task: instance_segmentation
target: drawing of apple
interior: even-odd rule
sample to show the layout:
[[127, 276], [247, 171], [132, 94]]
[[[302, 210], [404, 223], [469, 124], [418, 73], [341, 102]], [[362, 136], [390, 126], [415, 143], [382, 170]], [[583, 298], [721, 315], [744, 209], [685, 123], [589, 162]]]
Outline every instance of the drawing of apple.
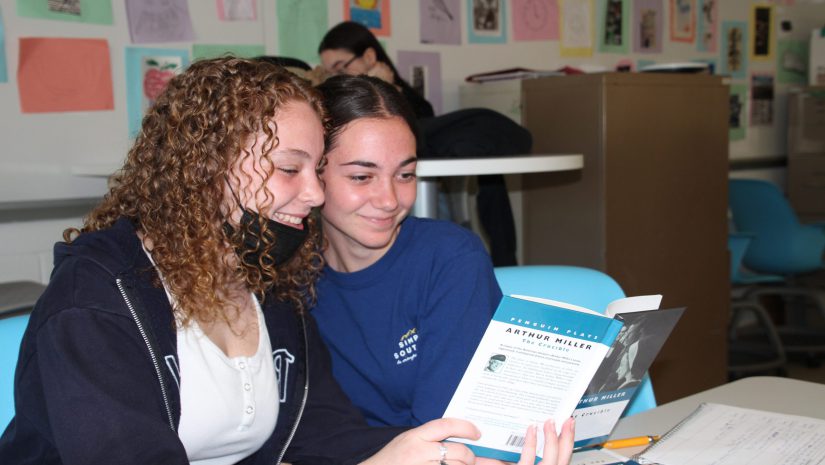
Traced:
[[176, 63], [160, 63], [152, 58], [145, 61], [146, 70], [143, 79], [143, 89], [145, 97], [152, 102], [158, 97], [165, 87], [170, 79], [175, 75], [174, 71], [176, 67]]

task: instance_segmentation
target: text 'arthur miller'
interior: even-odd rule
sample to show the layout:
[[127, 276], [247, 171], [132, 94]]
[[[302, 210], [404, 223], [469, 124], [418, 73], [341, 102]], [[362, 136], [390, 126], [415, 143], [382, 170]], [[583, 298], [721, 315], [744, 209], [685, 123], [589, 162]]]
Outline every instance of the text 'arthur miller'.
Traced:
[[553, 338], [555, 338], [554, 343], [571, 347], [585, 349], [591, 349], [592, 345], [590, 343], [572, 340], [559, 337], [544, 333], [512, 328], [507, 328], [504, 332], [512, 334], [545, 341], [549, 341]]

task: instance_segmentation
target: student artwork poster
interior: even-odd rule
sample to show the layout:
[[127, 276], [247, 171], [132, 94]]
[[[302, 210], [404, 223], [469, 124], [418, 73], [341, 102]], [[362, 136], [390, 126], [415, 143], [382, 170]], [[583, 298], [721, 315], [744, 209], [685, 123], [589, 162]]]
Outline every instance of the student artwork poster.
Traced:
[[757, 61], [770, 61], [773, 57], [773, 26], [774, 10], [772, 6], [768, 5], [751, 5], [750, 36], [752, 41], [750, 45], [750, 55], [752, 60]]
[[189, 63], [189, 54], [187, 50], [152, 48], [126, 47], [127, 108], [130, 138], [138, 133], [144, 112], [150, 107], [172, 77], [182, 71]]
[[784, 39], [777, 40], [777, 58], [776, 62], [777, 76], [777, 83], [782, 84], [798, 84], [803, 85], [807, 83], [809, 44], [806, 40]]
[[461, 0], [421, 0], [419, 4], [420, 26], [420, 43], [435, 44], [461, 45]]
[[277, 4], [278, 38], [279, 54], [283, 56], [297, 58], [309, 63], [317, 61], [318, 57], [318, 45], [328, 29], [327, 0], [279, 0]]
[[143, 0], [126, 0], [125, 4], [131, 39], [133, 43], [151, 43], [192, 41], [195, 37], [187, 0], [168, 0], [161, 2], [147, 2]]
[[[524, 432], [529, 424], [539, 424], [552, 417], [558, 429], [571, 414], [622, 325], [620, 321], [598, 315], [577, 312], [541, 303], [505, 296], [472, 359], [444, 415], [450, 417], [467, 419], [476, 424], [483, 433], [479, 441], [455, 440], [469, 445], [477, 455], [516, 462], [524, 441]], [[540, 433], [537, 455], [542, 456], [543, 439]]]
[[19, 16], [32, 18], [109, 25], [113, 25], [112, 0], [41, 0], [37, 1], [29, 0], [16, 0], [16, 11]]
[[773, 124], [774, 118], [774, 75], [769, 73], [761, 72], [759, 73], [752, 73], [750, 77], [751, 85], [750, 120], [750, 126], [769, 126]]
[[467, 0], [468, 18], [468, 41], [471, 43], [505, 43], [507, 38], [506, 31], [506, 25], [507, 19], [505, 11], [505, 2], [502, 0]]
[[670, 0], [670, 28], [672, 41], [692, 43], [695, 39], [696, 25], [696, 0]]
[[716, 52], [718, 45], [718, 0], [699, 0], [697, 11], [697, 50], [701, 52]]
[[733, 141], [738, 140], [742, 140], [746, 137], [747, 119], [747, 99], [748, 89], [746, 85], [742, 84], [732, 84], [730, 87], [729, 102], [729, 140]]
[[5, 49], [5, 33], [3, 19], [2, 10], [0, 10], [0, 82], [7, 82], [7, 69]]
[[634, 32], [632, 35], [634, 38], [634, 52], [639, 53], [660, 53], [662, 50], [664, 15], [662, 0], [635, 0], [633, 3], [634, 10], [633, 21]]
[[739, 79], [744, 79], [747, 75], [747, 54], [746, 50], [747, 38], [747, 24], [744, 22], [732, 21], [725, 21], [722, 25], [721, 69], [719, 74], [728, 74], [734, 78]]
[[216, 0], [217, 11], [219, 19], [223, 21], [254, 21], [257, 17], [257, 9], [256, 0]]
[[513, 41], [559, 40], [559, 17], [558, 4], [556, 0], [511, 0], [511, 11], [513, 30]]
[[440, 114], [442, 110], [442, 89], [441, 56], [439, 52], [399, 51], [396, 62], [398, 71], [407, 82], [421, 95], [431, 103], [436, 114]]
[[630, 0], [607, 0], [605, 3], [599, 2], [601, 10], [599, 13], [601, 28], [599, 35], [599, 50], [603, 52], [624, 54], [628, 52], [630, 40], [629, 28], [630, 10]]
[[593, 41], [595, 17], [593, 0], [560, 0], [561, 29], [560, 48], [560, 55], [564, 57], [585, 57], [592, 56], [594, 46]]
[[391, 29], [390, 0], [343, 0], [344, 19], [360, 23], [367, 27], [377, 36], [387, 36], [391, 35]]

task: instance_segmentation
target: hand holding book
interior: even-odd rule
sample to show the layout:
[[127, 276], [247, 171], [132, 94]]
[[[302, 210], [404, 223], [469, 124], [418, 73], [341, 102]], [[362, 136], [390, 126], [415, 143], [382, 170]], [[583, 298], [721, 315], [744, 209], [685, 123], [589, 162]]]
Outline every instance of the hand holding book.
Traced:
[[[451, 418], [441, 418], [427, 423], [398, 435], [377, 453], [362, 463], [362, 465], [417, 465], [421, 463], [437, 463], [441, 465], [460, 463], [460, 464], [505, 465], [502, 461], [482, 458], [476, 459], [470, 449], [464, 444], [441, 442], [449, 437], [477, 440], [482, 433], [469, 421]], [[554, 424], [550, 421], [545, 422], [543, 429], [544, 434], [548, 439], [545, 446], [546, 459], [537, 465], [568, 465], [571, 459], [573, 447], [574, 427], [572, 417], [563, 425], [561, 434], [556, 437]], [[526, 441], [517, 465], [532, 465], [536, 463], [537, 428], [532, 424], [526, 431]]]
[[[555, 423], [551, 420], [545, 421], [542, 427], [545, 439], [544, 450], [545, 458], [537, 465], [566, 465], [570, 463], [573, 450], [574, 430], [574, 419], [571, 417], [566, 420], [561, 428], [561, 432], [557, 437]], [[525, 442], [517, 465], [535, 465], [538, 437], [537, 425], [530, 425], [525, 434]], [[478, 465], [505, 465], [505, 462], [499, 460], [480, 457], [474, 462]]]

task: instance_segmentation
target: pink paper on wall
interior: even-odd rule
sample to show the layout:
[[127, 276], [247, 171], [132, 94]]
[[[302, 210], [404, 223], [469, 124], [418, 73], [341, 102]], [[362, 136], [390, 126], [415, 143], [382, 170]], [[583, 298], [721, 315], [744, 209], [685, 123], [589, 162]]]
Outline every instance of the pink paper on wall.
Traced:
[[559, 40], [559, 12], [557, 0], [512, 0], [511, 5], [513, 29], [513, 39], [518, 41], [539, 40]]
[[113, 91], [108, 42], [103, 39], [49, 38], [21, 38], [19, 44], [19, 64], [17, 76], [22, 113], [108, 110], [113, 110]]

